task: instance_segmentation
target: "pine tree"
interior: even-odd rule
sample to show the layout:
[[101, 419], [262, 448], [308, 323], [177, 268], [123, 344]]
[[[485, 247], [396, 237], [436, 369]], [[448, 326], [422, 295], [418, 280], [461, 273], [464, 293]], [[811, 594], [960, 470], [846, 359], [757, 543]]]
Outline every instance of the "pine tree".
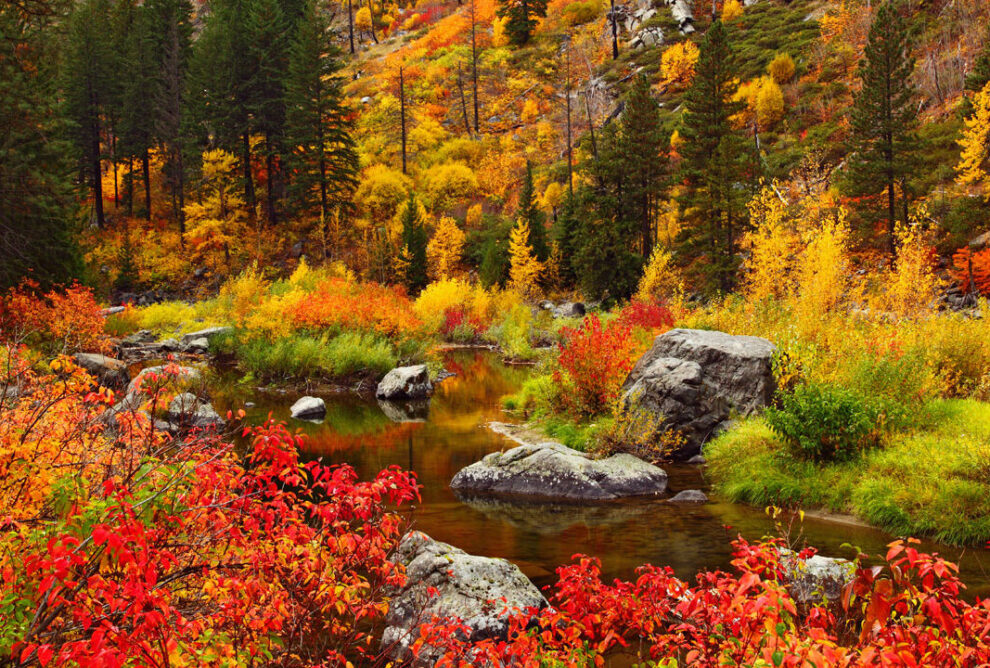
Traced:
[[80, 160], [80, 170], [91, 191], [96, 223], [102, 228], [106, 223], [103, 203], [102, 174], [103, 145], [102, 140], [108, 112], [113, 96], [116, 77], [112, 36], [110, 0], [85, 0], [76, 6], [69, 17], [63, 85], [67, 114], [73, 123], [72, 137]]
[[665, 185], [666, 150], [670, 140], [660, 125], [660, 109], [650, 92], [650, 82], [644, 73], [636, 78], [628, 95], [621, 120], [620, 149], [627, 186], [624, 193], [624, 207], [631, 219], [638, 221], [640, 237], [640, 252], [643, 258], [649, 258], [654, 242], [654, 220], [656, 216], [657, 203]]
[[547, 11], [547, 0], [499, 0], [498, 16], [507, 19], [505, 30], [511, 42], [516, 45], [521, 45], [528, 42], [537, 24], [537, 19], [546, 17]]
[[527, 160], [525, 174], [519, 198], [519, 205], [517, 218], [527, 221], [529, 232], [529, 243], [532, 248], [536, 258], [540, 262], [545, 262], [549, 255], [549, 248], [547, 242], [545, 224], [545, 216], [535, 202], [532, 164]]
[[427, 246], [428, 242], [425, 227], [419, 215], [419, 208], [414, 194], [410, 193], [402, 213], [402, 237], [401, 262], [405, 268], [405, 284], [408, 290], [413, 294], [417, 293], [427, 285]]
[[128, 65], [128, 76], [122, 77], [123, 87], [120, 105], [119, 134], [119, 147], [121, 154], [127, 158], [129, 167], [126, 185], [126, 193], [129, 213], [134, 213], [134, 161], [140, 161], [144, 196], [143, 215], [150, 221], [151, 214], [150, 151], [153, 147], [155, 116], [148, 112], [148, 92], [155, 90], [158, 68], [152, 43], [154, 35], [150, 14], [144, 6], [136, 6], [131, 2], [125, 2], [131, 16], [119, 26], [119, 30], [124, 31], [122, 48], [123, 58]]
[[0, 288], [11, 287], [27, 276], [45, 286], [67, 282], [81, 273], [82, 263], [74, 241], [75, 223], [72, 185], [71, 146], [61, 139], [65, 132], [64, 123], [56, 105], [55, 41], [52, 29], [41, 15], [23, 15], [14, 4], [1, 4], [0, 10], [0, 82], [0, 142], [5, 148], [0, 154], [0, 266]]
[[910, 39], [904, 20], [888, 0], [878, 8], [870, 29], [864, 56], [857, 71], [863, 86], [854, 101], [851, 117], [853, 149], [849, 162], [848, 185], [850, 194], [861, 196], [876, 196], [886, 190], [886, 244], [892, 266], [896, 258], [895, 226], [897, 209], [897, 185], [903, 187], [912, 167], [917, 141], [912, 131], [916, 122], [916, 111], [912, 103], [915, 93], [910, 79], [915, 63], [910, 56]]
[[708, 30], [701, 45], [692, 84], [684, 96], [684, 111], [680, 129], [682, 162], [680, 177], [685, 187], [679, 203], [685, 223], [679, 242], [679, 252], [689, 258], [704, 257], [702, 271], [711, 287], [726, 292], [731, 289], [737, 264], [736, 252], [737, 238], [743, 220], [744, 208], [738, 184], [743, 178], [742, 137], [734, 128], [731, 120], [743, 107], [742, 103], [733, 101], [738, 87], [735, 58], [728, 41], [725, 26], [717, 19]]
[[973, 92], [977, 92], [983, 89], [986, 84], [990, 82], [990, 26], [985, 33], [983, 48], [974, 63], [973, 67], [965, 78], [965, 90]]
[[559, 210], [553, 232], [554, 241], [560, 252], [560, 265], [559, 270], [561, 283], [566, 287], [572, 286], [576, 283], [575, 260], [580, 242], [580, 226], [577, 207], [574, 196], [567, 194]]
[[286, 83], [286, 126], [287, 146], [292, 147], [287, 157], [288, 171], [294, 175], [289, 190], [293, 200], [304, 212], [318, 210], [326, 234], [331, 228], [332, 219], [336, 218], [338, 222], [350, 212], [353, 193], [357, 183], [358, 158], [351, 134], [352, 126], [348, 110], [343, 103], [339, 76], [339, 50], [332, 44], [325, 20], [319, 13], [314, 2], [308, 2], [290, 50]]

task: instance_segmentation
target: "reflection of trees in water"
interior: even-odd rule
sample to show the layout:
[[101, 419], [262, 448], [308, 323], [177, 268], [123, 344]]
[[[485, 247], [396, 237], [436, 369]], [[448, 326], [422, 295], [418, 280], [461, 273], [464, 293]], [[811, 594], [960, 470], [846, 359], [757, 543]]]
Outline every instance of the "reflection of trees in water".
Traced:
[[324, 429], [308, 435], [304, 447], [305, 452], [310, 455], [326, 455], [345, 452], [369, 447], [386, 448], [390, 449], [399, 446], [406, 447], [414, 433], [424, 427], [423, 423], [413, 422], [404, 422], [400, 423], [387, 420], [384, 425], [370, 432], [352, 434], [342, 433], [332, 429]]
[[449, 351], [444, 354], [444, 367], [456, 375], [441, 382], [437, 386], [431, 410], [436, 412], [434, 420], [446, 422], [456, 417], [458, 421], [467, 414], [474, 416], [486, 409], [497, 408], [502, 397], [517, 391], [531, 371], [527, 368], [511, 367], [502, 364], [495, 353], [488, 351], [462, 351]]

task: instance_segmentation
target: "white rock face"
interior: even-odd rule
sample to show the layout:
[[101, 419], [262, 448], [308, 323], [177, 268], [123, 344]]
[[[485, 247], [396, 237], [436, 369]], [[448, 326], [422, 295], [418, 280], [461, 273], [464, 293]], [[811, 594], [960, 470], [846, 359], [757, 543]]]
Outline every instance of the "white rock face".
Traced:
[[[406, 565], [407, 584], [392, 596], [381, 646], [399, 661], [411, 658], [411, 646], [418, 637], [418, 626], [436, 616], [459, 618], [470, 628], [474, 640], [504, 636], [507, 631], [507, 620], [511, 611], [545, 607], [548, 603], [534, 584], [528, 580], [518, 567], [507, 560], [471, 555], [455, 547], [435, 540], [421, 532], [413, 531], [403, 538], [392, 561]], [[413, 664], [419, 666], [432, 665], [440, 656], [427, 647]], [[427, 590], [432, 587], [437, 589], [437, 596], [429, 596]]]
[[555, 442], [522, 445], [504, 452], [491, 453], [478, 462], [459, 471], [451, 482], [451, 488], [460, 494], [473, 495], [512, 495], [576, 501], [605, 501], [628, 496], [659, 496], [667, 489], [667, 475], [664, 470], [628, 454], [619, 454], [599, 460]]
[[208, 342], [215, 337], [233, 331], [233, 327], [212, 327], [185, 334], [182, 338], [181, 343], [186, 346], [191, 344], [199, 339], [206, 339]]
[[291, 417], [297, 419], [320, 419], [326, 416], [326, 407], [323, 399], [309, 396], [305, 396], [297, 400], [291, 408]]
[[377, 399], [393, 400], [423, 399], [432, 395], [433, 387], [430, 380], [428, 368], [425, 364], [411, 366], [399, 367], [391, 370], [382, 380], [377, 387], [376, 394]]

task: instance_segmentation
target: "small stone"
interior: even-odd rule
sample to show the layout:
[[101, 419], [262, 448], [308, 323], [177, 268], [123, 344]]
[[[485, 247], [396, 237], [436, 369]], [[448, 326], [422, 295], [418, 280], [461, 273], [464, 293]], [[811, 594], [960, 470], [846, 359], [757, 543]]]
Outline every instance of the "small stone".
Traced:
[[680, 492], [668, 500], [668, 503], [677, 504], [704, 503], [708, 503], [708, 498], [704, 493], [699, 490], [685, 490]]
[[699, 454], [694, 456], [687, 460], [687, 463], [695, 465], [704, 465], [708, 463], [706, 459], [703, 455]]
[[168, 410], [168, 416], [169, 422], [201, 428], [210, 427], [221, 427], [226, 423], [216, 411], [211, 404], [200, 399], [192, 393], [182, 393], [175, 397], [170, 404]]
[[324, 400], [318, 397], [304, 396], [296, 401], [290, 409], [292, 418], [299, 419], [321, 419], [325, 417], [326, 413], [326, 406]]

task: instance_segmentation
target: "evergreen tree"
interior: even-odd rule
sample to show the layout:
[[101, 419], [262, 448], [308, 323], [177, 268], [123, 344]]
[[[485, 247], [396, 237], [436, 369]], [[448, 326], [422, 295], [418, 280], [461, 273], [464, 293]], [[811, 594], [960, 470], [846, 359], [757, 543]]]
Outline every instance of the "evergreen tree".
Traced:
[[984, 39], [984, 45], [971, 70], [965, 77], [965, 90], [973, 92], [981, 91], [986, 84], [990, 81], [990, 27], [988, 27]]
[[743, 139], [733, 126], [731, 118], [742, 109], [743, 103], [733, 101], [738, 85], [735, 59], [727, 38], [726, 30], [721, 20], [716, 20], [708, 30], [702, 42], [692, 84], [683, 97], [684, 111], [680, 127], [682, 160], [680, 177], [685, 187], [679, 203], [685, 223], [679, 241], [679, 253], [689, 258], [703, 257], [702, 272], [710, 287], [726, 292], [731, 289], [737, 264], [736, 241], [744, 216], [744, 189], [737, 187], [743, 176]]
[[65, 58], [63, 89], [68, 117], [73, 123], [70, 135], [77, 149], [83, 181], [88, 184], [92, 194], [95, 220], [100, 227], [105, 227], [102, 181], [103, 135], [107, 114], [113, 99], [116, 77], [111, 21], [112, 7], [109, 0], [84, 0], [76, 6], [69, 17]]
[[122, 77], [123, 87], [120, 103], [118, 128], [120, 153], [127, 159], [129, 167], [125, 194], [129, 213], [134, 214], [134, 160], [140, 161], [144, 196], [143, 215], [150, 220], [151, 214], [150, 151], [153, 145], [155, 115], [148, 113], [148, 92], [155, 89], [158, 71], [154, 50], [151, 46], [153, 39], [153, 27], [149, 12], [144, 7], [125, 0], [127, 16], [121, 23], [118, 29], [124, 33], [121, 47], [124, 60], [127, 64], [128, 76]]
[[508, 281], [510, 265], [509, 248], [509, 238], [514, 225], [509, 220], [501, 220], [487, 225], [482, 229], [483, 239], [481, 247], [481, 256], [479, 264], [479, 275], [482, 283], [485, 287], [502, 286]]
[[619, 152], [623, 163], [621, 167], [625, 175], [626, 187], [623, 194], [623, 209], [631, 219], [638, 221], [640, 237], [640, 252], [643, 258], [648, 258], [652, 251], [657, 203], [665, 185], [666, 154], [669, 138], [660, 126], [660, 107], [651, 95], [649, 79], [642, 73], [636, 79], [626, 99], [624, 111], [621, 119], [620, 146]]
[[553, 232], [554, 239], [560, 251], [561, 261], [559, 271], [562, 284], [568, 287], [576, 285], [575, 260], [580, 243], [580, 224], [575, 196], [567, 194], [559, 210]]
[[544, 263], [549, 256], [549, 249], [546, 236], [545, 221], [545, 216], [535, 203], [533, 176], [531, 163], [527, 160], [524, 179], [519, 201], [519, 205], [517, 219], [527, 222], [529, 233], [528, 241], [538, 262]]
[[59, 138], [65, 134], [60, 110], [57, 106], [53, 29], [42, 15], [23, 15], [15, 5], [3, 4], [0, 8], [0, 91], [0, 145], [6, 148], [0, 152], [0, 265], [0, 289], [14, 286], [26, 275], [44, 285], [67, 282], [81, 273], [81, 260], [74, 242], [75, 220], [72, 186], [72, 166], [68, 159], [72, 148]]
[[537, 24], [537, 18], [546, 18], [547, 10], [547, 0], [499, 0], [498, 16], [507, 19], [505, 30], [512, 43], [516, 45], [521, 45], [528, 42]]
[[[910, 80], [915, 61], [910, 57], [910, 40], [905, 22], [892, 4], [887, 0], [878, 9], [870, 29], [864, 56], [858, 71], [863, 87], [855, 98], [851, 116], [853, 150], [849, 162], [848, 184], [850, 193], [859, 196], [876, 196], [886, 191], [886, 244], [892, 265], [896, 258], [895, 223], [897, 212], [897, 185], [903, 187], [912, 167], [917, 140], [912, 131], [915, 126], [916, 112], [912, 102], [915, 92]], [[902, 203], [906, 214], [906, 198]]]
[[326, 232], [334, 216], [339, 220], [350, 211], [353, 192], [357, 184], [358, 158], [351, 132], [353, 123], [343, 102], [340, 87], [338, 50], [331, 42], [326, 23], [313, 2], [308, 2], [290, 51], [286, 84], [286, 127], [287, 143], [292, 149], [287, 158], [289, 170], [293, 175], [290, 191], [293, 201], [304, 211], [318, 210]]
[[427, 285], [427, 249], [428, 239], [426, 229], [420, 217], [418, 204], [414, 194], [410, 194], [402, 213], [402, 247], [400, 258], [405, 270], [405, 284], [410, 293], [416, 294]]

